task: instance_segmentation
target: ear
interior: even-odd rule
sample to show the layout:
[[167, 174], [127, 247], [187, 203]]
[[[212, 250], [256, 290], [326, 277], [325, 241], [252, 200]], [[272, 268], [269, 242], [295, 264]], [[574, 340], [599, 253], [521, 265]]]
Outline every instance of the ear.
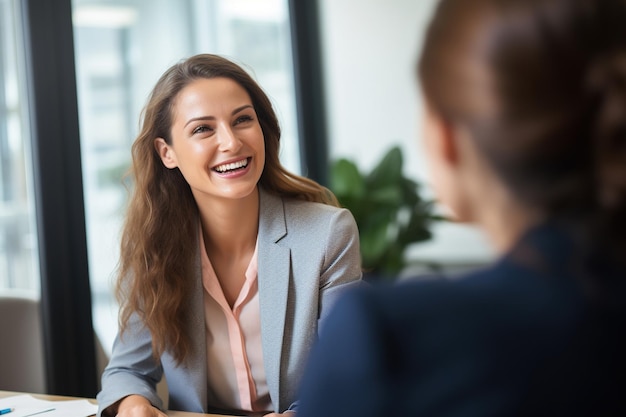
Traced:
[[159, 137], [154, 140], [154, 144], [155, 148], [161, 159], [165, 167], [172, 169], [178, 166], [175, 152], [169, 144], [164, 139]]

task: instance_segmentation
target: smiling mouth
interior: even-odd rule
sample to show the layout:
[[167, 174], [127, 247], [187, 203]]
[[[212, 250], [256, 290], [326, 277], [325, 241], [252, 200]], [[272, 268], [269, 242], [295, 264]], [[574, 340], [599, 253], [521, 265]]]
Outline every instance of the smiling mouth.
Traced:
[[250, 158], [246, 158], [239, 161], [234, 162], [226, 164], [219, 165], [213, 168], [213, 170], [221, 174], [234, 172], [245, 169], [249, 165]]

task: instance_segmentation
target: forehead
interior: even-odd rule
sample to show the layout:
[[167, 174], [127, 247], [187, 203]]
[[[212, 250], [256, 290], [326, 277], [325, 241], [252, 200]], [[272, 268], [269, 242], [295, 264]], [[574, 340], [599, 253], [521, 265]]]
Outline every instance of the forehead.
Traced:
[[201, 78], [192, 81], [179, 92], [173, 102], [173, 112], [175, 116], [182, 111], [192, 110], [197, 108], [200, 111], [210, 111], [229, 110], [233, 107], [240, 106], [244, 104], [252, 104], [251, 99], [247, 91], [238, 83], [230, 78], [219, 77], [217, 78]]

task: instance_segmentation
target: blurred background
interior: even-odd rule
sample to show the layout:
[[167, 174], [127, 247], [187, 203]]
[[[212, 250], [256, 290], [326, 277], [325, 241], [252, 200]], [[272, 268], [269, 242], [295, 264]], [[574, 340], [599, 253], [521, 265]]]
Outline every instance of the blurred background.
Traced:
[[[373, 169], [393, 145], [402, 151], [404, 176], [418, 183], [425, 199], [432, 198], [421, 146], [421, 102], [413, 68], [435, 0], [319, 0], [315, 1], [259, 0], [0, 0], [0, 295], [14, 290], [29, 291], [42, 301], [47, 392], [91, 396], [93, 375], [71, 364], [77, 361], [90, 362], [93, 354], [79, 359], [71, 356], [83, 333], [92, 329], [105, 354], [109, 353], [117, 328], [117, 308], [112, 291], [118, 255], [119, 235], [127, 194], [121, 178], [129, 163], [130, 146], [138, 130], [140, 113], [151, 87], [166, 68], [184, 57], [203, 52], [222, 54], [245, 66], [273, 100], [282, 127], [281, 160], [288, 169], [327, 184], [332, 162], [345, 157], [365, 173]], [[433, 238], [411, 245], [406, 249], [404, 275], [421, 270], [421, 264], [435, 264], [453, 271], [486, 263], [492, 252], [475, 229], [450, 222], [434, 222], [428, 225]], [[62, 384], [74, 372], [75, 385]]]

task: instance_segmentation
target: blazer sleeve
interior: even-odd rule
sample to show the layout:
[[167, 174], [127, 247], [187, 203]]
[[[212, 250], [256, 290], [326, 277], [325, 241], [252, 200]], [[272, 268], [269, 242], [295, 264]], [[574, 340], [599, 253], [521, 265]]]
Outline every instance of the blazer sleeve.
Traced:
[[163, 403], [157, 393], [156, 386], [161, 379], [163, 374], [162, 367], [154, 357], [151, 342], [151, 334], [138, 316], [134, 314], [130, 319], [126, 331], [122, 334], [118, 334], [114, 343], [111, 359], [102, 376], [102, 390], [97, 394], [98, 410], [97, 417], [112, 415], [107, 409], [126, 396], [136, 394], [147, 398], [153, 406], [162, 409]]
[[[360, 285], [362, 276], [358, 229], [351, 212], [345, 209], [335, 209], [326, 224], [328, 228], [326, 229], [322, 265], [319, 278], [318, 317], [318, 334], [326, 325], [330, 318], [329, 313], [333, 308], [339, 298], [347, 291]], [[299, 401], [294, 401], [287, 410], [299, 411]]]
[[[309, 350], [316, 340], [319, 333], [326, 325], [329, 319], [329, 312], [340, 297], [347, 291], [360, 285], [362, 276], [358, 229], [351, 212], [349, 210], [325, 206], [321, 209], [327, 214], [320, 216], [320, 212], [308, 214], [317, 216], [314, 222], [310, 217], [306, 220], [307, 226], [301, 230], [309, 229], [306, 236], [299, 236], [299, 244], [308, 247], [300, 250], [311, 250], [311, 240], [316, 241], [314, 246], [321, 245], [321, 255], [320, 264], [316, 267], [311, 263], [309, 267], [318, 271], [317, 281], [317, 296], [310, 299], [317, 299], [317, 323], [302, 323], [297, 327], [308, 326], [312, 328], [317, 327], [317, 332], [309, 335], [302, 334], [297, 339], [303, 339], [296, 343], [305, 353], [300, 359], [308, 359]], [[289, 405], [288, 410], [297, 412], [299, 401], [296, 400]], [[300, 376], [295, 382], [300, 383], [301, 372], [297, 372]], [[305, 362], [301, 365], [303, 372]], [[310, 262], [316, 262], [312, 258]]]
[[325, 325], [329, 312], [335, 304], [339, 296], [347, 290], [360, 284], [362, 275], [358, 228], [352, 214], [346, 209], [340, 209], [332, 216], [329, 226], [325, 248], [325, 255], [320, 280], [319, 314], [318, 333]]

